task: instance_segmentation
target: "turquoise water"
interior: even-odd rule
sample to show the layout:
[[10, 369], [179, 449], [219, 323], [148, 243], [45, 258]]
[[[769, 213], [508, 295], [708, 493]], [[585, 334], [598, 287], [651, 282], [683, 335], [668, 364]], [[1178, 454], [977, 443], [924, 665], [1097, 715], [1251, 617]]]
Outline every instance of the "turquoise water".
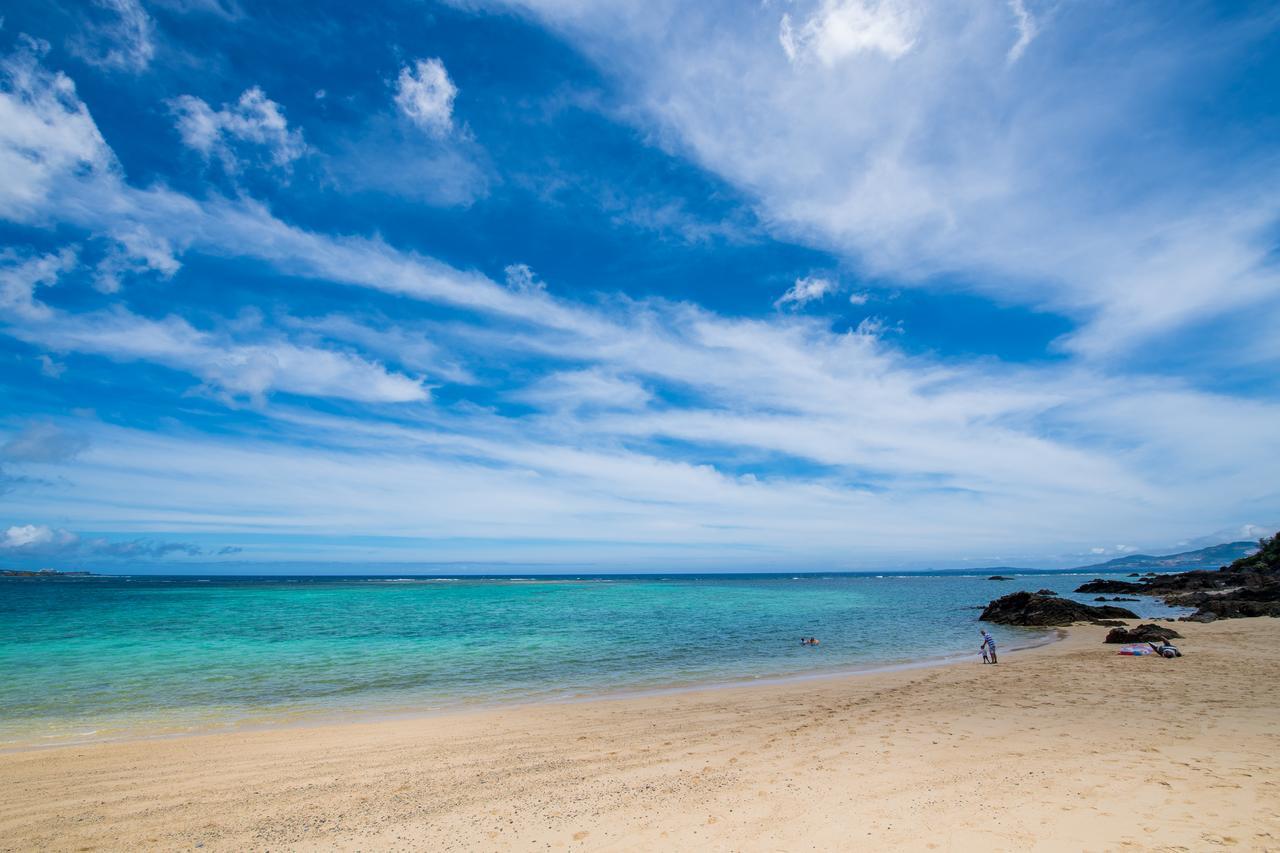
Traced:
[[[0, 579], [0, 748], [316, 719], [433, 711], [472, 705], [567, 699], [584, 696], [862, 669], [958, 654], [976, 655], [979, 607], [998, 595], [1020, 588], [1068, 591], [1081, 582], [1081, 576], [1034, 576], [1012, 583], [957, 576], [870, 577], [845, 575], [700, 576], [531, 579], [238, 578], [147, 577], [44, 580]], [[993, 627], [1004, 648], [1043, 639], [1045, 631]], [[1144, 616], [1167, 613], [1158, 603], [1131, 604]], [[801, 647], [800, 635], [818, 636], [820, 647]]]

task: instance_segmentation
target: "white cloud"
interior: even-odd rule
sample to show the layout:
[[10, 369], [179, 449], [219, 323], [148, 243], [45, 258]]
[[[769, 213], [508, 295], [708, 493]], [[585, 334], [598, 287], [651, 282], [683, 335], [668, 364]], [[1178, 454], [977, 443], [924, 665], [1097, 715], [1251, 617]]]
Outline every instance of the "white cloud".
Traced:
[[52, 313], [49, 307], [35, 297], [36, 287], [55, 285], [59, 276], [73, 267], [76, 262], [76, 253], [69, 247], [57, 253], [36, 257], [23, 257], [11, 249], [0, 250], [0, 305], [11, 318], [21, 321], [27, 321], [47, 318]]
[[85, 450], [89, 444], [87, 436], [80, 432], [73, 431], [48, 422], [37, 422], [29, 425], [0, 445], [0, 457], [10, 462], [64, 463], [73, 459]]
[[[522, 265], [512, 265], [506, 285], [366, 237], [318, 234], [287, 224], [251, 198], [192, 198], [162, 187], [133, 188], [103, 144], [94, 170], [68, 157], [17, 210], [21, 220], [66, 223], [101, 238], [138, 226], [162, 241], [175, 261], [184, 250], [249, 259], [292, 277], [360, 288], [456, 307], [447, 325], [381, 318], [300, 320], [255, 318], [199, 328], [179, 317], [147, 317], [119, 308], [79, 314], [56, 310], [34, 298], [67, 264], [59, 256], [9, 257], [5, 266], [22, 270], [1, 293], [28, 314], [6, 333], [50, 351], [147, 360], [191, 373], [219, 393], [254, 398], [279, 391], [376, 403], [427, 398], [421, 382], [362, 355], [325, 349], [333, 338], [392, 361], [403, 342], [416, 371], [459, 358], [458, 375], [490, 381], [495, 406], [417, 406], [384, 421], [375, 408], [350, 418], [321, 417], [278, 400], [264, 410], [272, 436], [152, 435], [99, 426], [63, 488], [24, 484], [25, 519], [75, 518], [82, 529], [255, 529], [590, 542], [594, 554], [692, 554], [702, 549], [743, 559], [863, 562], [908, 551], [920, 559], [944, 559], [955, 553], [1078, 553], [1102, 539], [1142, 547], [1275, 514], [1265, 506], [1280, 472], [1279, 409], [1271, 402], [1209, 394], [1173, 380], [1118, 375], [1099, 365], [1074, 362], [1020, 367], [989, 361], [943, 363], [895, 350], [874, 319], [849, 334], [835, 334], [825, 323], [788, 311], [757, 319], [726, 317], [687, 303], [607, 298], [592, 306], [555, 297]], [[9, 83], [13, 113], [31, 132], [31, 156], [60, 147], [69, 124], [83, 141], [101, 137], [64, 77], [33, 67], [25, 82]], [[514, 401], [536, 410], [520, 419], [501, 414]], [[510, 543], [484, 552], [490, 560], [523, 546]], [[555, 368], [529, 366], [553, 358]]]
[[451, 131], [453, 103], [458, 91], [448, 74], [442, 61], [438, 57], [415, 61], [412, 68], [406, 67], [402, 69], [396, 83], [395, 102], [403, 114], [418, 126], [436, 136], [443, 136]]
[[225, 104], [216, 112], [205, 100], [189, 95], [183, 95], [170, 101], [169, 105], [177, 118], [176, 126], [184, 143], [208, 159], [216, 156], [228, 173], [235, 174], [243, 168], [246, 153], [254, 147], [265, 152], [270, 163], [285, 170], [308, 151], [301, 130], [289, 128], [281, 105], [267, 97], [261, 88], [255, 86], [243, 92], [235, 104]]
[[95, 287], [106, 294], [120, 291], [122, 279], [125, 275], [153, 271], [165, 278], [172, 278], [181, 266], [168, 241], [153, 234], [145, 226], [135, 225], [112, 234], [113, 244], [95, 269]]
[[[1268, 27], [1229, 24], [1212, 30], [1212, 48], [1197, 21], [1166, 28], [1146, 6], [1127, 4], [1103, 22], [1099, 8], [1055, 16], [1053, 39], [1025, 5], [968, 0], [928, 5], [825, 1], [794, 7], [780, 33], [774, 5], [746, 8], [713, 0], [694, 9], [674, 2], [623, 0], [581, 3], [552, 0], [491, 0], [490, 5], [529, 12], [569, 39], [620, 81], [630, 115], [644, 130], [757, 199], [761, 220], [777, 235], [839, 253], [859, 271], [907, 286], [958, 288], [1064, 315], [1080, 325], [1061, 345], [1081, 357], [1110, 361], [1169, 339], [1192, 324], [1277, 306], [1280, 276], [1270, 258], [1280, 203], [1272, 187], [1280, 174], [1261, 125], [1224, 140], [1231, 152], [1184, 132], [1182, 88], [1222, 78], [1234, 58], [1256, 48]], [[1033, 37], [1039, 48], [1035, 75], [1008, 73]], [[1116, 37], [1093, 38], [1101, 25]], [[1249, 348], [1272, 346], [1262, 335]], [[1010, 49], [1011, 11], [1017, 39]]]
[[208, 14], [227, 21], [234, 21], [244, 18], [244, 12], [237, 0], [149, 0], [154, 5], [162, 6], [183, 14]]
[[812, 55], [829, 67], [864, 53], [878, 54], [891, 60], [900, 58], [915, 46], [922, 11], [908, 0], [822, 0], [816, 10], [797, 28], [788, 13], [783, 15], [779, 27], [779, 40], [789, 60], [795, 61]]
[[1028, 11], [1025, 4], [1025, 0], [1009, 0], [1009, 7], [1015, 18], [1018, 36], [1016, 41], [1010, 49], [1007, 55], [1008, 64], [1016, 63], [1038, 33], [1038, 26], [1036, 20]]
[[333, 341], [354, 345], [364, 353], [387, 359], [392, 359], [405, 370], [424, 374], [435, 380], [464, 384], [476, 384], [478, 380], [459, 360], [458, 354], [449, 351], [436, 344], [425, 331], [402, 328], [386, 316], [374, 316], [362, 319], [342, 314], [332, 314], [321, 317], [283, 317], [277, 319], [284, 327], [292, 330], [303, 340], [314, 337], [318, 341]]
[[85, 61], [103, 68], [137, 73], [145, 70], [155, 53], [154, 35], [154, 23], [138, 0], [93, 0], [98, 11], [87, 10], [84, 34], [72, 42], [72, 49]]
[[866, 292], [854, 292], [850, 294], [848, 302], [852, 305], [857, 306], [865, 305], [870, 299], [870, 294]]
[[567, 371], [549, 374], [531, 385], [512, 394], [512, 399], [532, 403], [545, 408], [557, 410], [578, 409], [636, 410], [642, 408], [651, 401], [653, 396], [642, 384], [597, 368], [587, 370]]
[[56, 218], [105, 236], [143, 232], [174, 257], [192, 247], [215, 254], [256, 258], [288, 274], [332, 280], [509, 315], [536, 315], [543, 323], [574, 325], [585, 318], [537, 293], [516, 293], [476, 273], [461, 271], [435, 260], [395, 251], [378, 238], [320, 236], [289, 225], [274, 217], [264, 206], [248, 198], [227, 199], [216, 196], [202, 202], [160, 186], [140, 190], [129, 185], [69, 78], [43, 68], [29, 49], [0, 63], [7, 89], [0, 92], [0, 167], [9, 164], [20, 178], [39, 172], [39, 181], [0, 183], [0, 216], [17, 221], [42, 223]]
[[[112, 540], [105, 537], [84, 538], [69, 530], [37, 524], [11, 525], [0, 538], [0, 552], [6, 552], [12, 557], [58, 557], [74, 559], [160, 559], [176, 555], [197, 556], [204, 554], [204, 550], [192, 543], [161, 541], [144, 538], [128, 540]], [[224, 548], [214, 554], [235, 553], [241, 549]]]
[[532, 269], [526, 264], [511, 264], [504, 268], [506, 286], [517, 293], [540, 293], [545, 291], [546, 287], [545, 283], [537, 279]]
[[420, 380], [390, 372], [380, 364], [350, 354], [274, 340], [259, 342], [238, 342], [197, 329], [176, 316], [154, 321], [121, 309], [80, 315], [63, 315], [48, 323], [8, 329], [13, 337], [57, 351], [100, 355], [119, 361], [147, 360], [194, 374], [213, 387], [231, 395], [260, 400], [269, 393], [280, 392], [319, 397], [332, 397], [370, 403], [397, 403], [425, 401], [429, 395]]
[[[248, 525], [282, 532], [377, 533], [410, 537], [520, 541], [483, 547], [485, 560], [544, 554], [540, 541], [573, 541], [550, 552], [555, 558], [632, 559], [659, 550], [687, 565], [708, 545], [720, 559], [851, 566], [908, 553], [916, 560], [950, 560], [961, 546], [987, 553], [1077, 553], [1104, 536], [1140, 535], [1143, 549], [1242, 512], [1239, 495], [1277, 475], [1277, 465], [1243, 466], [1231, 440], [1208, 447], [1201, 438], [1213, 424], [1192, 423], [1179, 441], [1201, 453], [1195, 472], [1179, 470], [1182, 462], [1139, 420], [1111, 420], [1091, 410], [1086, 389], [1104, 400], [1133, 396], [1135, 389], [1083, 377], [964, 373], [926, 375], [872, 341], [832, 341], [795, 327], [790, 333], [703, 316], [713, 326], [699, 345], [684, 336], [673, 353], [638, 341], [635, 360], [669, 377], [695, 380], [700, 405], [678, 410], [565, 410], [549, 399], [545, 419], [508, 419], [490, 412], [435, 412], [416, 426], [273, 407], [274, 438], [150, 434], [99, 425], [94, 435], [94, 454], [68, 473], [72, 489], [23, 496], [31, 513], [63, 512], [96, 529], [236, 530]], [[699, 454], [721, 455], [742, 462], [780, 452], [831, 472], [814, 477], [736, 475], [699, 461]], [[1061, 441], [1061, 423], [1044, 422], [1045, 437], [1006, 424], [1061, 418], [1064, 403], [1070, 414], [1127, 443], [1123, 453]], [[1247, 409], [1183, 391], [1176, 404], [1186, 413], [1221, 408], [1221, 419], [1264, 430], [1276, 408]], [[688, 460], [662, 458], [651, 445], [673, 442], [706, 450]], [[1265, 460], [1280, 439], [1255, 433], [1242, 439]], [[464, 557], [466, 545], [432, 544], [432, 559]], [[1140, 404], [1151, 404], [1151, 392], [1141, 389]]]
[[0, 538], [0, 550], [14, 551], [35, 550], [50, 546], [72, 544], [76, 539], [75, 535], [65, 530], [51, 528], [47, 526], [27, 524], [11, 526], [4, 531], [3, 538]]
[[800, 308], [812, 301], [820, 300], [836, 289], [835, 283], [830, 279], [819, 276], [805, 276], [797, 279], [792, 286], [774, 303], [775, 307], [782, 307], [788, 305]]
[[66, 369], [66, 364], [54, 361], [51, 357], [46, 354], [42, 354], [36, 358], [41, 366], [41, 374], [48, 378], [55, 379], [60, 378]]
[[46, 71], [39, 63], [39, 58], [48, 48], [48, 44], [27, 39], [17, 50], [0, 61], [0, 173], [5, 177], [0, 183], [0, 217], [23, 222], [39, 222], [47, 212], [44, 203], [56, 183], [72, 173], [90, 179], [114, 169], [115, 161], [86, 107], [77, 97], [74, 83], [63, 73]]
[[420, 380], [388, 371], [380, 364], [349, 354], [272, 338], [252, 342], [236, 341], [228, 335], [199, 330], [174, 315], [155, 321], [119, 307], [79, 314], [54, 309], [32, 297], [34, 285], [49, 285], [74, 266], [74, 254], [66, 252], [24, 259], [10, 253], [0, 258], [0, 304], [12, 311], [0, 324], [10, 336], [58, 352], [75, 352], [98, 355], [122, 361], [147, 360], [194, 374], [213, 387], [231, 395], [242, 395], [258, 400], [273, 392], [389, 403], [424, 401], [429, 395]]

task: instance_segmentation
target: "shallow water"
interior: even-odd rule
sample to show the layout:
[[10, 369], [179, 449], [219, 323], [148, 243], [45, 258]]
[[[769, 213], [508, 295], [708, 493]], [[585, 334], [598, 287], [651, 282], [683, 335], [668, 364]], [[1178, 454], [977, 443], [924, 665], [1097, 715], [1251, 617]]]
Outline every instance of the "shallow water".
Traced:
[[[980, 605], [1008, 591], [1045, 587], [1066, 593], [1087, 578], [1077, 575], [1033, 576], [1006, 583], [952, 575], [885, 576], [847, 575], [689, 575], [535, 579], [149, 577], [42, 580], [0, 579], [0, 748], [360, 715], [411, 712], [853, 670], [976, 651]], [[995, 626], [990, 628], [1004, 648], [1041, 640], [1046, 632]], [[1147, 599], [1127, 606], [1144, 616], [1169, 615], [1171, 609]], [[799, 645], [802, 634], [820, 638], [816, 649]]]

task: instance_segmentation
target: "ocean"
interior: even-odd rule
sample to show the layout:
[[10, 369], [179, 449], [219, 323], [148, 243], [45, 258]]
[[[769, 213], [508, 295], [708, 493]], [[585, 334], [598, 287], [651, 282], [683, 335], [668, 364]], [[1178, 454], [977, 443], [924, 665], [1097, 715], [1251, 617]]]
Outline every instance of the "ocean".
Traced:
[[[345, 720], [852, 672], [962, 656], [976, 662], [980, 608], [991, 599], [1014, 590], [1048, 588], [1066, 594], [1092, 575], [1032, 575], [1005, 582], [952, 574], [881, 576], [863, 574], [706, 575], [456, 578], [325, 577], [103, 577], [38, 580], [0, 579], [0, 749], [304, 722]], [[1051, 631], [988, 626], [1004, 649], [1046, 641]], [[1176, 611], [1147, 599], [1126, 606], [1145, 617], [1173, 615]], [[819, 647], [801, 646], [801, 636], [817, 636]]]

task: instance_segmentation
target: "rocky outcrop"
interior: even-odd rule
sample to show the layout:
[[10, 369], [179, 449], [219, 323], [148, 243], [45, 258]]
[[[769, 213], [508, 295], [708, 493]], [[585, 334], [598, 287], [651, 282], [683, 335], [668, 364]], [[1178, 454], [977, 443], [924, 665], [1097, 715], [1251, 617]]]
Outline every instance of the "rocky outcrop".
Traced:
[[988, 580], [995, 581], [1002, 581], [1013, 580], [1013, 578], [999, 575], [993, 575], [988, 578]]
[[1048, 596], [1024, 591], [1012, 593], [992, 601], [983, 611], [979, 620], [1009, 625], [1032, 626], [1064, 626], [1079, 622], [1092, 622], [1102, 619], [1136, 619], [1137, 615], [1127, 609], [1111, 606], [1096, 607], [1055, 596]]
[[1165, 601], [1173, 605], [1197, 607], [1197, 615], [1210, 614], [1217, 618], [1235, 618], [1265, 616], [1280, 617], [1280, 581], [1271, 583], [1216, 592], [1195, 592], [1166, 596]]
[[1111, 601], [1116, 602], [1135, 602], [1139, 599], [1116, 596], [1110, 598], [1103, 596], [1098, 596], [1093, 600], [1101, 602]]
[[1050, 596], [1056, 596], [1059, 594], [1054, 591], [1050, 590], [1046, 588], [1039, 589], [1035, 594], [1039, 595]]
[[1183, 636], [1173, 629], [1153, 624], [1142, 624], [1134, 628], [1120, 627], [1113, 628], [1107, 635], [1104, 642], [1118, 644], [1159, 642], [1170, 639], [1179, 639]]
[[1171, 605], [1198, 608], [1189, 621], [1210, 621], [1214, 619], [1265, 616], [1280, 617], [1280, 534], [1260, 540], [1258, 552], [1215, 570], [1200, 570], [1171, 574], [1145, 574], [1136, 582], [1098, 578], [1080, 586], [1076, 592], [1140, 594], [1159, 597]]
[[1079, 593], [1147, 593], [1147, 587], [1144, 583], [1104, 579], [1096, 579], [1079, 586], [1075, 591]]

